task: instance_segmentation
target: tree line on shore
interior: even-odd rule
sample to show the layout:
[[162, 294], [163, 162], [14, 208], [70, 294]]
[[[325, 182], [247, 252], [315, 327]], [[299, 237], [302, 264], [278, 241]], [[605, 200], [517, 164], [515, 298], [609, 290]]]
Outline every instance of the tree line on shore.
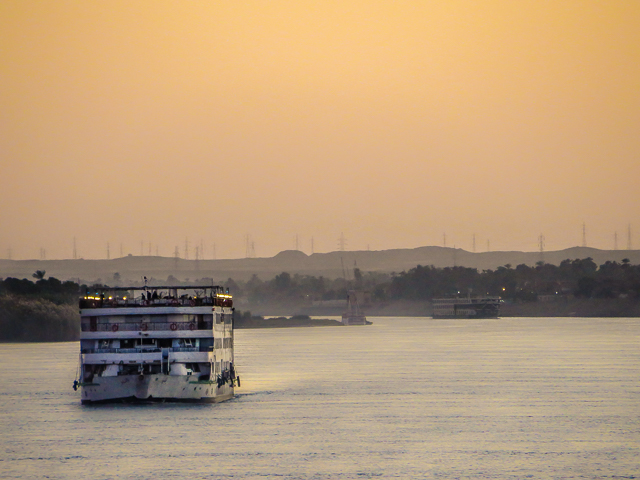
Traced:
[[345, 299], [349, 289], [364, 290], [370, 293], [372, 302], [383, 302], [399, 300], [429, 301], [434, 298], [459, 295], [500, 296], [507, 301], [518, 302], [535, 302], [542, 296], [555, 296], [608, 299], [627, 298], [640, 300], [640, 266], [631, 264], [626, 258], [620, 263], [608, 261], [599, 267], [591, 258], [571, 260], [564, 260], [558, 266], [541, 262], [534, 266], [519, 265], [514, 268], [510, 265], [480, 272], [476, 268], [460, 267], [439, 268], [419, 265], [405, 272], [388, 274], [373, 272], [362, 273], [357, 267], [353, 272], [353, 278], [328, 279], [321, 277], [294, 275], [284, 272], [264, 282], [255, 275], [247, 282], [235, 282], [230, 279], [235, 296], [246, 298], [250, 304], [262, 303], [269, 300], [303, 299], [320, 300]]
[[21, 342], [48, 341], [69, 341], [79, 339], [80, 323], [77, 304], [80, 287], [77, 283], [70, 281], [63, 282], [53, 277], [45, 279], [45, 271], [36, 271], [33, 275], [35, 282], [25, 279], [7, 278], [0, 281], [0, 341]]
[[[399, 300], [428, 301], [434, 298], [456, 295], [495, 295], [511, 302], [535, 302], [542, 296], [556, 296], [613, 300], [623, 298], [629, 301], [640, 301], [640, 265], [633, 265], [626, 259], [620, 263], [608, 261], [599, 266], [590, 258], [564, 261], [558, 266], [541, 262], [534, 266], [519, 265], [514, 268], [510, 265], [480, 272], [476, 268], [460, 267], [439, 268], [419, 265], [405, 272], [390, 274], [375, 272], [362, 272], [357, 267], [349, 277], [333, 279], [282, 272], [269, 280], [262, 280], [256, 275], [246, 282], [229, 279], [223, 283], [236, 298], [242, 298], [252, 305], [274, 302], [297, 304], [316, 300], [343, 300], [350, 289], [369, 291], [372, 302], [391, 302]], [[34, 280], [9, 278], [0, 281], [0, 341], [52, 341], [75, 340], [79, 338], [78, 296], [90, 286], [70, 281], [61, 281], [53, 277], [46, 279], [44, 270], [33, 273]], [[183, 283], [171, 275], [166, 281], [149, 280], [150, 285], [164, 283], [175, 285], [213, 283], [211, 277]], [[114, 282], [123, 281], [118, 274], [114, 274]]]

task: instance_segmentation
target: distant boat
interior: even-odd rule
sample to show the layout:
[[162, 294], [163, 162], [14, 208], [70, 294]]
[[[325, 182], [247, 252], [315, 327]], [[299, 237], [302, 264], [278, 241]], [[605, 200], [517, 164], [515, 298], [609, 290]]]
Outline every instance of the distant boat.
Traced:
[[358, 302], [357, 295], [356, 291], [352, 290], [347, 292], [347, 309], [342, 315], [342, 321], [343, 325], [369, 325], [373, 323], [368, 321], [367, 322], [365, 314], [360, 310]]
[[433, 310], [433, 319], [462, 318], [498, 318], [500, 313], [500, 306], [502, 302], [501, 297], [457, 297], [434, 299], [432, 300]]

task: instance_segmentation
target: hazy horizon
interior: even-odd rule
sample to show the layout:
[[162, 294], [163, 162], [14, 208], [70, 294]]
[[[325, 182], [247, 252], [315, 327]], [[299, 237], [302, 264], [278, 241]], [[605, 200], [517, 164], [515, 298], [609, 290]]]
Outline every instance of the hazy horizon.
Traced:
[[[604, 253], [609, 252], [618, 252], [607, 260], [616, 261], [623, 258], [628, 253], [633, 258], [638, 249], [632, 249], [620, 248], [616, 250], [610, 249], [599, 249], [595, 247], [588, 247], [576, 246], [553, 250], [545, 249], [542, 253], [542, 258], [540, 251], [508, 250], [475, 251], [447, 245], [442, 251], [457, 251], [463, 254], [512, 254], [537, 255], [534, 263], [551, 255], [573, 249], [585, 249]], [[342, 256], [341, 254], [352, 257], [365, 252], [389, 252], [397, 250], [415, 250], [423, 248], [444, 248], [438, 245], [425, 245], [425, 246], [402, 248], [404, 247], [376, 250], [333, 250], [325, 252], [304, 252], [303, 250], [287, 249], [277, 252], [273, 255], [259, 255], [249, 256], [243, 255], [235, 257], [223, 257], [212, 258], [200, 256], [197, 260], [205, 262], [219, 260], [228, 261], [259, 259], [271, 259], [289, 252], [300, 252], [309, 257], [315, 254], [320, 255], [336, 254]], [[157, 255], [153, 253], [149, 254], [145, 253], [128, 253], [121, 255], [111, 253], [108, 259], [106, 256], [84, 257], [78, 254], [75, 260], [118, 260], [126, 258], [143, 258], [176, 259], [175, 255]], [[9, 259], [0, 257], [0, 261], [5, 260], [25, 261], [29, 262], [74, 260], [72, 257], [47, 258], [29, 258], [19, 259], [15, 258]], [[184, 252], [180, 251], [178, 257], [182, 261], [186, 260], [198, 263], [191, 250], [189, 258], [185, 258]], [[574, 260], [572, 256], [560, 260]], [[451, 258], [453, 263], [456, 254]], [[553, 264], [558, 262], [548, 261]]]
[[257, 258], [296, 248], [306, 253], [321, 253], [339, 250], [339, 239], [344, 233], [346, 250], [381, 250], [436, 245], [459, 248], [474, 251], [537, 251], [543, 234], [545, 250], [552, 251], [583, 245], [608, 250], [623, 249], [640, 246], [640, 134], [640, 2], [599, 3], [590, 1], [524, 2], [459, 0], [443, 3], [412, 0], [393, 2], [334, 1], [213, 3], [203, 2], [23, 2], [0, 3], [0, 148], [3, 170], [0, 182], [0, 259], [72, 259], [74, 237], [77, 258], [105, 258], [132, 255], [185, 256], [185, 239], [189, 241], [189, 259], [214, 257], [239, 259], [247, 255], [247, 236]]

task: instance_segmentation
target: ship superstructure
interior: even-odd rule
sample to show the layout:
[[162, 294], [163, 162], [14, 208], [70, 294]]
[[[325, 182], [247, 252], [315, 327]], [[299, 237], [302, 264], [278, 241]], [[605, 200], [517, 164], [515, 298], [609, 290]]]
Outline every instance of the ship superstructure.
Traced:
[[502, 301], [500, 297], [459, 297], [432, 299], [433, 313], [433, 318], [437, 319], [456, 318], [498, 318]]
[[79, 377], [74, 384], [74, 388], [80, 388], [82, 403], [128, 400], [180, 400], [218, 402], [231, 398], [234, 394], [234, 386], [241, 382], [234, 369], [233, 303], [231, 295], [220, 286], [197, 286], [183, 287], [163, 286], [145, 287], [106, 288], [93, 291], [80, 299], [81, 331]]

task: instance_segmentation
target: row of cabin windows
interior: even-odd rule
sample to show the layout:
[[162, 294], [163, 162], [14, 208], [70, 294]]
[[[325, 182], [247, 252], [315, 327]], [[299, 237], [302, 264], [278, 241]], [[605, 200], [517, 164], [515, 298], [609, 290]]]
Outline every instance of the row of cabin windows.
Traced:
[[147, 347], [164, 348], [200, 348], [203, 352], [212, 347], [216, 349], [223, 348], [233, 348], [233, 338], [204, 338], [192, 339], [188, 338], [168, 339], [137, 338], [139, 339], [87, 340], [81, 340], [81, 349], [90, 349], [97, 348], [101, 349], [114, 348], [120, 348], [124, 349], [129, 348]]
[[[152, 315], [132, 315], [115, 317], [103, 316], [89, 316], [90, 325], [118, 323], [129, 323], [134, 324], [146, 322], [153, 323], [188, 322], [186, 323], [196, 322], [200, 325], [202, 325], [206, 322], [213, 322], [213, 314], [199, 314], [195, 315], [183, 315], [181, 319], [179, 315]], [[217, 317], [217, 323], [222, 323]], [[87, 319], [83, 316], [83, 320]]]
[[[90, 328], [95, 330], [98, 324], [102, 325], [107, 324], [125, 323], [129, 324], [137, 324], [145, 322], [152, 323], [166, 323], [180, 321], [175, 316], [171, 316], [171, 320], [168, 315], [156, 315], [152, 316], [136, 315], [116, 317], [107, 317], [90, 316], [89, 319]], [[213, 314], [200, 314], [196, 315], [184, 315], [182, 321], [187, 323], [196, 322], [199, 329], [205, 328], [206, 322], [213, 322]], [[219, 314], [215, 316], [217, 324], [232, 324], [232, 314]], [[86, 317], [81, 320], [85, 321]]]

